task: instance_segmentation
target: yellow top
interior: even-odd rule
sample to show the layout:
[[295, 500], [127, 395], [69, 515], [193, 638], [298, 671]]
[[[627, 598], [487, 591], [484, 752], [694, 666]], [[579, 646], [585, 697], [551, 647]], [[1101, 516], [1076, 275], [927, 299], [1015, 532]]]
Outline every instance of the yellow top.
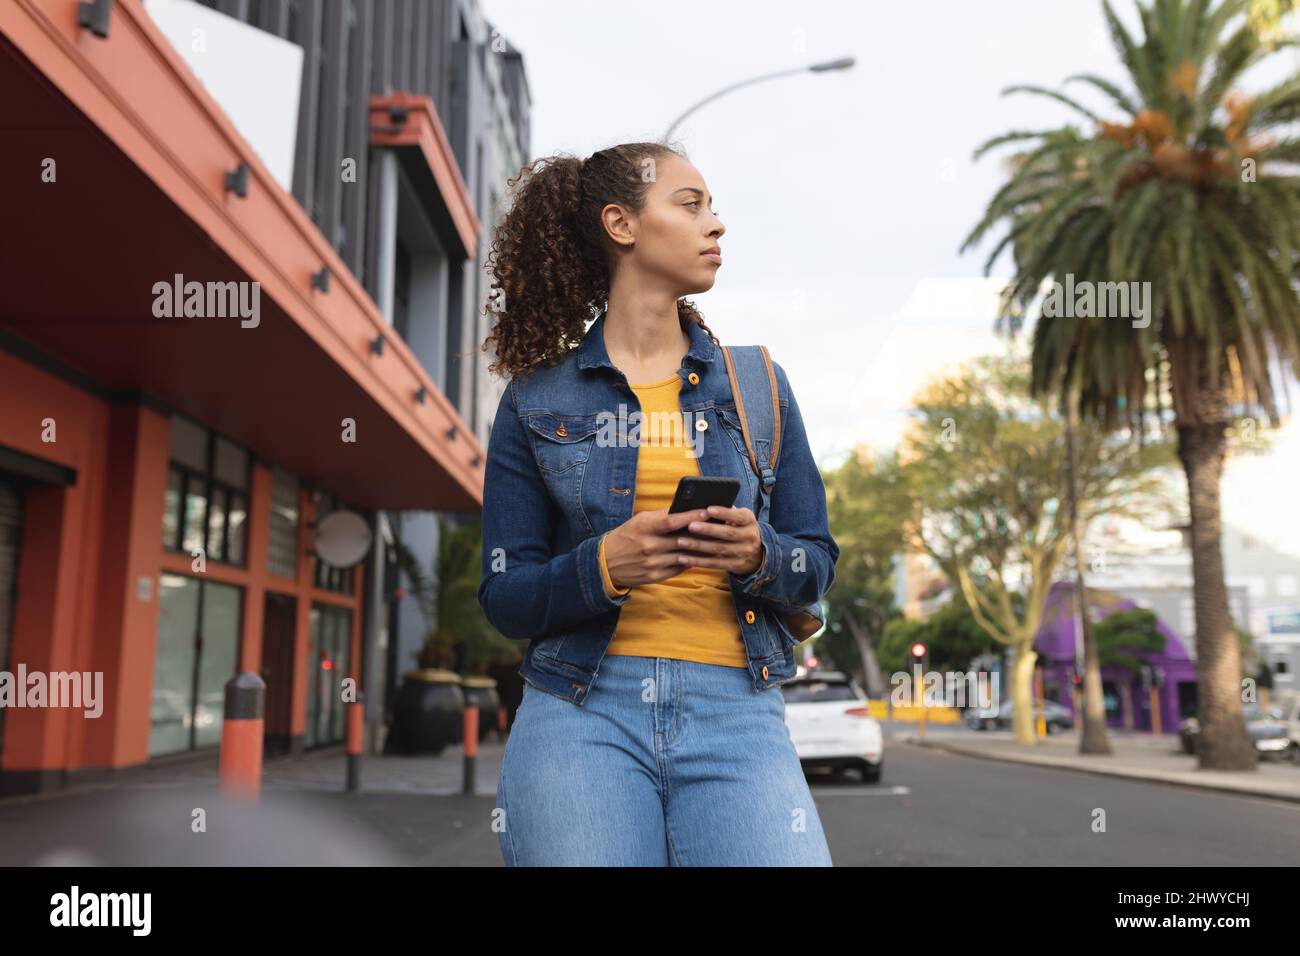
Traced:
[[[747, 657], [725, 569], [689, 567], [664, 581], [637, 586], [631, 598], [621, 608], [615, 635], [607, 650], [609, 654], [681, 659], [726, 666], [747, 667]], [[679, 397], [682, 379], [676, 374], [658, 383], [631, 386], [641, 403], [641, 421], [634, 512], [665, 509], [671, 505], [680, 477], [700, 474], [694, 436], [686, 435]], [[598, 554], [606, 593], [613, 597], [629, 591], [614, 588], [605, 561], [603, 536]]]

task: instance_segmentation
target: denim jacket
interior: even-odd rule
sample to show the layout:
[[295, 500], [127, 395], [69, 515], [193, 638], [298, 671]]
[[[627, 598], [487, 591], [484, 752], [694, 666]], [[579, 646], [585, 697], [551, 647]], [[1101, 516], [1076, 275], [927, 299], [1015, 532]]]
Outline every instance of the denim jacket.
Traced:
[[[639, 448], [633, 430], [641, 408], [624, 374], [612, 364], [603, 341], [604, 313], [586, 331], [581, 344], [552, 367], [543, 366], [511, 379], [500, 400], [489, 439], [483, 506], [483, 564], [478, 599], [489, 622], [507, 638], [529, 641], [518, 673], [533, 686], [581, 705], [598, 676], [600, 663], [615, 633], [621, 606], [639, 593], [609, 597], [604, 588], [598, 552], [602, 536], [633, 517]], [[768, 497], [759, 494], [759, 480], [749, 463], [722, 353], [702, 329], [690, 325], [691, 345], [679, 370], [681, 411], [702, 475], [737, 477], [742, 487], [735, 504], [754, 510], [765, 552], [763, 564], [748, 576], [727, 573], [755, 690], [774, 687], [796, 676], [795, 647], [825, 624], [820, 601], [832, 585], [840, 549], [829, 532], [824, 484], [809, 447], [799, 408], [782, 367], [774, 361], [781, 415], [781, 448], [775, 471], [777, 480]]]

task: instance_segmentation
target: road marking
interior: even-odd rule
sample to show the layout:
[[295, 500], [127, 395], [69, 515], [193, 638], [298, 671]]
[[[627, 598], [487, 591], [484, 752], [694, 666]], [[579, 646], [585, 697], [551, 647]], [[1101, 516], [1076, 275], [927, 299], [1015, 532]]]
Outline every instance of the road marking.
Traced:
[[907, 795], [911, 793], [910, 788], [900, 785], [890, 787], [868, 786], [844, 787], [836, 787], [828, 785], [813, 785], [809, 788], [815, 796], [886, 796]]

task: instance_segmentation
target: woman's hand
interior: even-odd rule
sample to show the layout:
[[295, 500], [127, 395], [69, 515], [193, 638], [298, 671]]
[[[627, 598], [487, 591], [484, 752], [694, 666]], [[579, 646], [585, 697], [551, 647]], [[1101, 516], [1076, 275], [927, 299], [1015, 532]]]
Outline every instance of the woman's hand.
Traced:
[[639, 512], [607, 534], [604, 545], [606, 567], [615, 587], [620, 589], [664, 581], [681, 573], [686, 568], [676, 560], [678, 554], [676, 537], [689, 522], [707, 520], [708, 515], [702, 509], [672, 514], [666, 509]]
[[690, 522], [688, 528], [692, 536], [677, 538], [677, 546], [697, 553], [679, 555], [677, 560], [683, 565], [726, 570], [741, 577], [747, 576], [761, 567], [765, 557], [756, 517], [750, 508], [708, 506], [708, 516], [722, 518], [725, 524], [717, 524], [704, 520]]

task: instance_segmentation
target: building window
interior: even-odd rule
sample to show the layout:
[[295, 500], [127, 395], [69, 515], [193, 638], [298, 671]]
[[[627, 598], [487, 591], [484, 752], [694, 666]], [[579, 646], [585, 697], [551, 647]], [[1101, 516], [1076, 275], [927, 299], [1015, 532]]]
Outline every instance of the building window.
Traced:
[[154, 674], [149, 752], [151, 756], [196, 749], [220, 743], [224, 711], [224, 686], [236, 672], [241, 631], [243, 590], [237, 587], [164, 572], [160, 580], [158, 624]]
[[173, 416], [169, 473], [165, 495], [162, 534], [165, 549], [192, 554], [201, 548], [208, 560], [242, 566], [245, 562], [250, 458], [247, 452], [207, 429], [179, 416]]
[[349, 655], [352, 625], [352, 613], [344, 608], [315, 604], [310, 611], [310, 638], [309, 665], [311, 669], [305, 732], [305, 746], [309, 748], [340, 742], [345, 738], [345, 706], [342, 681], [349, 676]]
[[297, 561], [299, 518], [299, 483], [296, 477], [276, 467], [273, 471], [270, 506], [268, 570], [272, 573], [288, 578], [295, 578], [297, 570]]

